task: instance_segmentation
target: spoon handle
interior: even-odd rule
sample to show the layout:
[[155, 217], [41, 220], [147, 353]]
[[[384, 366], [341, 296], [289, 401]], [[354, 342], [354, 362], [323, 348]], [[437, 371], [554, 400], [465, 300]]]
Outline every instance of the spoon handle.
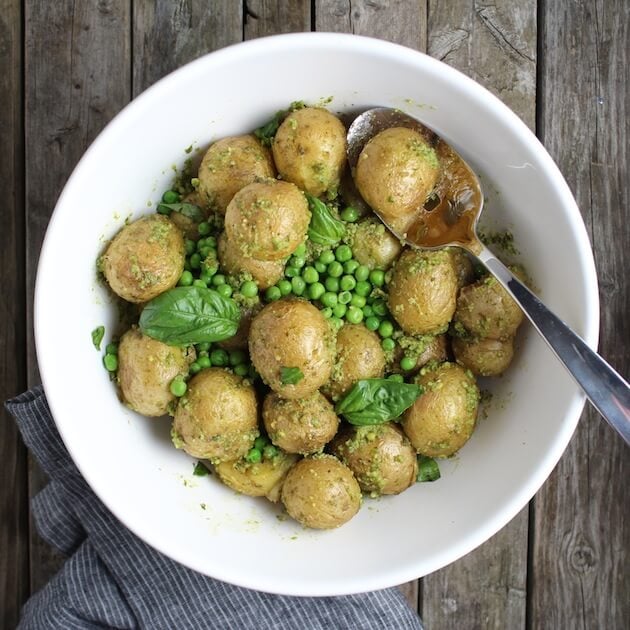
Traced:
[[627, 382], [562, 321], [554, 314], [521, 282], [500, 262], [488, 248], [484, 247], [476, 256], [517, 302], [536, 329], [583, 390], [590, 401], [609, 424], [622, 436], [626, 443], [630, 445], [630, 388]]

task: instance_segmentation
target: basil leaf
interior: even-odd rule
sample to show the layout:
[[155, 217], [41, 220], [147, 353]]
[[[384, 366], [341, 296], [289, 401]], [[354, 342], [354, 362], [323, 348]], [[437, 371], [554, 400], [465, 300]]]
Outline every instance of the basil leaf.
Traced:
[[91, 333], [92, 342], [96, 350], [100, 351], [100, 347], [105, 333], [105, 327], [101, 325], [94, 329]]
[[331, 246], [335, 245], [342, 239], [345, 234], [346, 229], [344, 223], [333, 216], [326, 204], [319, 199], [308, 194], [306, 195], [312, 215], [308, 233], [310, 240], [321, 245]]
[[420, 385], [401, 383], [385, 379], [365, 379], [357, 382], [346, 395], [336, 406], [336, 412], [344, 416], [347, 421], [355, 425], [365, 425], [380, 424], [399, 417], [405, 410], [411, 406], [422, 391]]
[[193, 471], [193, 475], [201, 477], [206, 476], [208, 475], [210, 471], [208, 469], [201, 461], [198, 461], [195, 466]]
[[264, 125], [254, 130], [254, 134], [264, 146], [270, 147], [280, 125], [287, 115], [292, 112], [304, 108], [305, 104], [301, 101], [296, 101], [291, 103], [290, 107], [285, 110], [279, 110], [273, 117], [273, 118]]
[[280, 380], [283, 385], [296, 384], [304, 378], [304, 375], [300, 369], [296, 367], [281, 367], [280, 374]]
[[431, 482], [439, 479], [441, 475], [438, 464], [433, 458], [422, 455], [417, 456], [418, 465], [417, 482]]
[[201, 209], [196, 205], [188, 203], [173, 203], [169, 204], [165, 203], [160, 203], [157, 208], [157, 211], [161, 214], [169, 215], [173, 211], [178, 212], [183, 215], [198, 223], [203, 221], [205, 217]]
[[218, 292], [206, 288], [192, 287], [177, 287], [163, 293], [147, 303], [140, 316], [139, 327], [144, 334], [170, 345], [187, 345], [205, 342], [216, 342], [236, 335], [240, 318], [240, 310], [234, 299], [222, 297]]

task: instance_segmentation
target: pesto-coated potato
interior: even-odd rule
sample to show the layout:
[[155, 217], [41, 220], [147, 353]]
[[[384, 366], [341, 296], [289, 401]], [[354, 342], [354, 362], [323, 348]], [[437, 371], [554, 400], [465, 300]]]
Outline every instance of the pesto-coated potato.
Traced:
[[382, 377], [384, 372], [385, 364], [385, 358], [380, 339], [376, 333], [368, 330], [364, 325], [347, 323], [338, 330], [336, 344], [337, 355], [330, 380], [325, 387], [325, 393], [334, 400], [341, 398], [358, 380]]
[[250, 383], [229, 371], [219, 368], [209, 368], [201, 371], [189, 381], [187, 393], [179, 400], [175, 415], [172, 432], [173, 444], [194, 457], [208, 459], [214, 464], [241, 458], [248, 452], [258, 434], [257, 413], [257, 402], [254, 388]]
[[292, 183], [274, 180], [250, 184], [239, 191], [228, 205], [225, 218], [225, 229], [228, 238], [241, 254], [251, 258], [267, 261], [281, 260], [287, 257], [305, 240], [310, 220], [310, 213], [307, 201], [303, 193]]
[[346, 160], [346, 130], [341, 121], [326, 109], [309, 107], [289, 113], [277, 130], [272, 147], [273, 157], [279, 173], [284, 180], [291, 182], [312, 195], [319, 196], [328, 191], [337, 191]]
[[448, 457], [457, 452], [468, 440], [472, 434], [476, 422], [480, 393], [473, 376], [458, 364], [445, 362], [441, 364], [432, 364], [422, 369], [415, 381], [423, 388], [423, 392], [403, 416], [401, 427], [418, 453], [432, 457]]
[[118, 380], [123, 400], [132, 409], [143, 415], [154, 417], [166, 415], [177, 398], [170, 392], [170, 383], [175, 377], [187, 375], [189, 365], [195, 358], [194, 347], [184, 348], [168, 345], [143, 334], [136, 328], [132, 328], [121, 336], [118, 351]]
[[286, 399], [273, 392], [267, 395], [263, 404], [263, 422], [270, 439], [277, 446], [289, 453], [310, 454], [320, 451], [336, 434], [339, 424], [339, 419], [335, 413], [334, 408], [322, 394], [317, 392], [307, 397], [296, 399]]
[[402, 247], [398, 240], [384, 225], [378, 218], [369, 218], [358, 223], [349, 229], [349, 241], [355, 258], [359, 263], [368, 266], [371, 270], [376, 268], [387, 270], [400, 254]]
[[290, 468], [294, 465], [299, 457], [279, 451], [273, 459], [255, 463], [251, 463], [243, 459], [223, 462], [215, 465], [215, 471], [222, 482], [237, 492], [250, 496], [264, 496], [274, 503], [279, 500], [282, 484]]
[[200, 165], [198, 173], [199, 184], [197, 190], [204, 206], [214, 211], [225, 214], [228, 205], [236, 193], [247, 185], [261, 179], [275, 177], [275, 171], [270, 152], [253, 134], [223, 138], [212, 144], [204, 156]]
[[457, 284], [459, 289], [473, 282], [475, 277], [473, 265], [471, 260], [464, 250], [458, 247], [449, 247], [447, 250], [451, 257], [457, 280]]
[[249, 333], [252, 321], [255, 316], [262, 308], [262, 304], [258, 304], [252, 307], [241, 306], [241, 315], [237, 331], [233, 337], [220, 341], [217, 345], [226, 350], [248, 350]]
[[465, 287], [461, 290], [457, 299], [457, 305], [454, 318], [456, 323], [462, 326], [474, 336], [481, 338], [506, 339], [513, 336], [523, 320], [523, 313], [517, 304], [493, 276], [487, 276], [473, 284]]
[[[446, 334], [440, 334], [438, 335], [425, 335], [417, 337], [407, 336], [403, 336], [399, 338], [396, 347], [393, 352], [393, 357], [389, 369], [395, 373], [403, 373], [407, 375], [414, 375], [426, 364], [433, 361], [442, 362], [447, 360], [448, 356], [448, 339]], [[403, 370], [399, 362], [405, 357], [415, 360], [415, 364], [413, 368], [409, 370]]]
[[423, 136], [415, 130], [401, 127], [391, 127], [377, 134], [365, 145], [358, 158], [354, 176], [357, 187], [362, 196], [375, 211], [387, 218], [405, 217], [422, 207], [426, 199], [437, 183], [440, 167], [435, 149], [429, 145]]
[[335, 438], [331, 445], [332, 453], [341, 459], [352, 471], [363, 491], [376, 495], [398, 494], [415, 483], [417, 472], [417, 461], [416, 452], [403, 432], [394, 423], [390, 422], [381, 425], [369, 426], [358, 426], [346, 425]]
[[476, 375], [483, 376], [497, 376], [503, 373], [509, 366], [513, 357], [513, 337], [502, 340], [487, 338], [478, 339], [474, 338], [463, 338], [455, 337], [452, 341], [452, 346], [456, 361]]
[[[249, 339], [250, 356], [253, 364], [265, 383], [285, 398], [295, 399], [310, 395], [330, 379], [334, 356], [334, 336], [327, 321], [319, 310], [308, 302], [296, 299], [284, 299], [267, 305], [254, 318], [251, 325]], [[287, 370], [293, 373], [293, 380], [288, 375]]]
[[405, 250], [394, 266], [392, 277], [389, 283], [389, 291], [388, 302], [391, 313], [405, 333], [413, 335], [435, 334], [445, 331], [455, 311], [457, 291], [457, 281], [450, 255], [446, 250], [425, 251]]
[[241, 273], [249, 274], [261, 290], [263, 290], [276, 283], [283, 276], [284, 268], [284, 260], [274, 260], [266, 261], [248, 257], [242, 254], [239, 248], [233, 246], [231, 242], [224, 233], [218, 238], [218, 257], [222, 267], [227, 273], [236, 276]]
[[289, 515], [303, 525], [318, 529], [329, 529], [337, 527], [349, 521], [359, 510], [362, 498], [359, 484], [348, 467], [331, 455], [318, 455], [318, 456], [306, 458], [296, 463], [289, 472], [282, 487], [281, 499]]
[[98, 263], [110, 287], [118, 295], [129, 302], [138, 303], [146, 302], [175, 286], [184, 268], [185, 256], [184, 240], [182, 234], [172, 221], [160, 214], [152, 214], [136, 220], [123, 227], [112, 240]]

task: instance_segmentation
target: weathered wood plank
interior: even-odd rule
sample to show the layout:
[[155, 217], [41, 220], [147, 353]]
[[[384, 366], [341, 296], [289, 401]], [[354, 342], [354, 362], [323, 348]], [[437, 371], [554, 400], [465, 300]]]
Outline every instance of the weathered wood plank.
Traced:
[[282, 33], [311, 31], [311, 2], [307, 0], [247, 0], [245, 4], [244, 27], [244, 39], [248, 40], [259, 37]]
[[[32, 334], [32, 302], [37, 262], [45, 229], [60, 190], [83, 152], [101, 129], [128, 101], [130, 93], [129, 51], [130, 47], [129, 0], [94, 0], [78, 3], [67, 0], [52, 3], [27, 0], [25, 4], [25, 123], [26, 161], [25, 170], [28, 324], [28, 384], [32, 385], [39, 381]], [[32, 591], [38, 590], [59, 567], [60, 559], [37, 535], [32, 527], [30, 555]], [[32, 497], [47, 481], [35, 463], [30, 464], [30, 493]]]
[[[26, 385], [26, 361], [24, 351], [26, 331], [24, 276], [23, 162], [24, 158], [22, 98], [22, 78], [23, 46], [21, 30], [22, 10], [20, 0], [0, 0], [0, 92], [3, 96], [0, 111], [0, 186], [4, 193], [4, 205], [0, 235], [0, 283], [3, 293], [0, 312], [0, 402], [18, 393]], [[12, 419], [2, 408], [0, 412], [0, 628], [14, 628], [17, 624], [20, 609], [29, 592], [27, 459], [25, 450]]]
[[[543, 3], [541, 42], [541, 98], [539, 116], [541, 139], [559, 165], [578, 201], [591, 235], [600, 282], [602, 309], [600, 352], [626, 377], [630, 374], [627, 265], [627, 244], [630, 240], [629, 216], [630, 192], [628, 185], [630, 126], [628, 67], [630, 60], [630, 5], [623, 0], [601, 0], [590, 3]], [[628, 449], [591, 408], [584, 414], [568, 450], [535, 500], [529, 626], [538, 629], [627, 628], [630, 622], [630, 576], [627, 559], [630, 542], [630, 506], [626, 488], [630, 473]]]
[[133, 91], [135, 96], [165, 75], [184, 64], [202, 55], [242, 40], [243, 30], [242, 3], [231, 0], [217, 0], [211, 3], [200, 0], [157, 1], [142, 0], [134, 3], [133, 28]]
[[[536, 95], [536, 1], [532, 0], [520, 2], [467, 2], [458, 0], [429, 2], [428, 52], [433, 56], [457, 68], [489, 89], [505, 102], [533, 128], [535, 119]], [[428, 627], [449, 628], [525, 628], [526, 618], [527, 551], [528, 547], [528, 511], [526, 507], [501, 531], [479, 548], [452, 565], [425, 578], [422, 583], [422, 616]]]

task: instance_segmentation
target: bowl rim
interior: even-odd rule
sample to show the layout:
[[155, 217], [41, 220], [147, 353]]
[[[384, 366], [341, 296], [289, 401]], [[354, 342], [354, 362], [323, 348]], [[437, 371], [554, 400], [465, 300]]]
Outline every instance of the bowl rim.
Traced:
[[458, 87], [487, 102], [494, 114], [502, 119], [526, 145], [535, 148], [568, 213], [579, 250], [582, 254], [582, 270], [586, 297], [583, 339], [593, 349], [597, 348], [599, 329], [599, 294], [593, 254], [584, 222], [569, 187], [557, 166], [540, 141], [518, 116], [488, 90], [461, 72], [417, 50], [375, 38], [342, 33], [308, 32], [274, 35], [237, 43], [206, 54], [180, 67], [158, 81], [126, 105], [101, 131], [86, 150], [68, 179], [57, 201], [43, 240], [36, 278], [34, 300], [34, 327], [36, 351], [41, 377], [53, 418], [63, 441], [75, 464], [92, 489], [112, 514], [137, 536], [165, 555], [196, 571], [236, 585], [278, 594], [320, 596], [347, 594], [380, 589], [415, 579], [445, 566], [473, 550], [505, 526], [530, 500], [552, 472], [566, 448], [577, 426], [586, 396], [577, 390], [566, 412], [564, 422], [535, 471], [500, 511], [469, 535], [439, 554], [428, 571], [415, 571], [422, 562], [417, 562], [406, 569], [384, 570], [375, 575], [357, 576], [352, 585], [334, 582], [302, 587], [289, 578], [273, 580], [265, 584], [251, 583], [246, 575], [232, 573], [228, 567], [209, 567], [169, 550], [147, 529], [141, 529], [113, 505], [111, 490], [91, 472], [88, 459], [73, 444], [72, 437], [58, 418], [62, 418], [63, 395], [47, 386], [47, 374], [56, 367], [43, 350], [45, 309], [42, 299], [42, 271], [52, 253], [53, 235], [68, 191], [81, 173], [82, 165], [104, 140], [110, 131], [160, 95], [170, 82], [189, 73], [195, 73], [208, 64], [220, 65], [232, 62], [244, 56], [258, 55], [306, 44], [315, 49], [334, 48], [339, 51], [366, 52], [413, 65], [424, 64], [440, 73], [450, 83], [457, 83]]

